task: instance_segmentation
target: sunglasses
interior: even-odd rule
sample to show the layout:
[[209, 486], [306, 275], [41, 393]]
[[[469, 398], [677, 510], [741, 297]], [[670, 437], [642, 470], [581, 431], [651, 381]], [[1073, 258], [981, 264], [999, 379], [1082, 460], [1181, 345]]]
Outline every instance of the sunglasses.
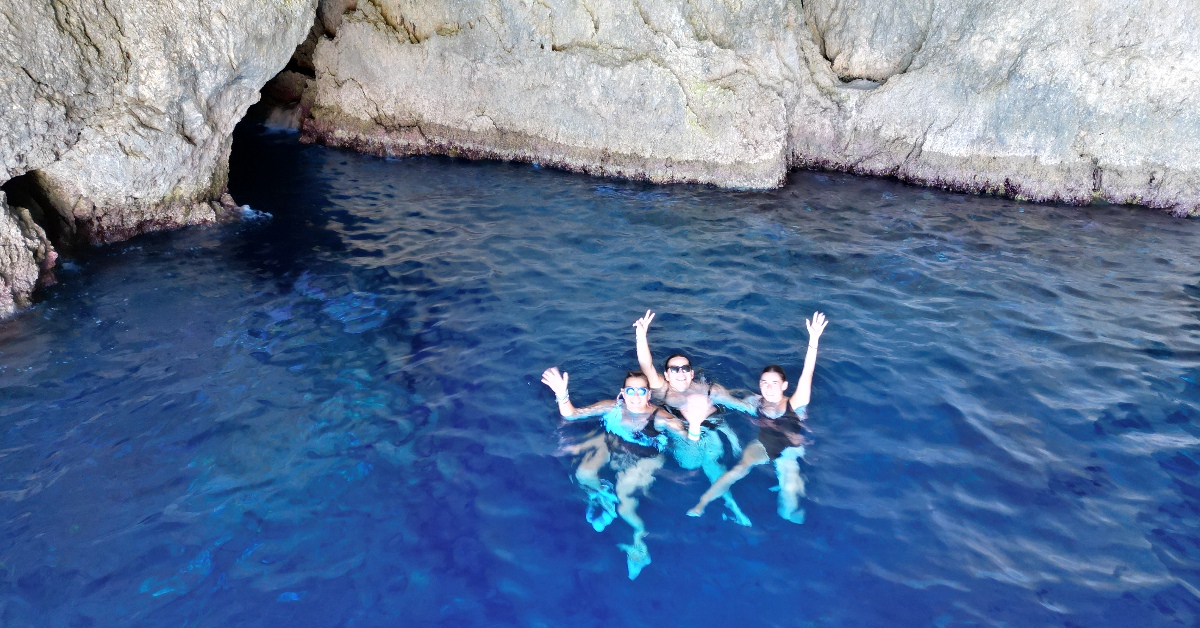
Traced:
[[689, 365], [679, 365], [677, 366], [669, 366], [667, 369], [668, 372], [678, 372], [683, 373], [692, 372], [693, 368]]
[[625, 387], [623, 390], [624, 394], [630, 396], [636, 395], [637, 396], [644, 396], [648, 394], [649, 390], [644, 387]]

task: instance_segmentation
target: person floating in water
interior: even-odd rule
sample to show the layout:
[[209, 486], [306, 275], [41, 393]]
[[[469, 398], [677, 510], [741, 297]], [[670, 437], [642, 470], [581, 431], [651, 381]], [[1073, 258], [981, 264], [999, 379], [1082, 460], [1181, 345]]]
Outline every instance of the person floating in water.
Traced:
[[748, 474], [752, 467], [769, 462], [774, 464], [779, 483], [778, 512], [783, 519], [799, 524], [804, 523], [805, 511], [799, 505], [799, 499], [805, 495], [805, 483], [800, 473], [798, 459], [804, 456], [807, 430], [805, 425], [819, 338], [828, 324], [823, 313], [817, 312], [806, 323], [809, 339], [802, 372], [794, 394], [789, 398], [783, 397], [788, 385], [784, 371], [780, 366], [772, 365], [765, 367], [759, 381], [761, 395], [755, 395], [745, 400], [746, 404], [754, 408], [752, 421], [760, 428], [757, 439], [746, 446], [740, 462], [716, 480], [687, 514], [698, 517], [702, 515], [706, 506], [719, 496], [728, 495], [730, 487]]
[[[687, 424], [686, 438], [669, 430], [669, 448], [680, 466], [686, 469], [701, 468], [711, 483], [727, 471], [720, 461], [727, 450], [721, 435], [728, 441], [730, 453], [735, 457], [741, 454], [739, 442], [732, 430], [721, 420], [714, 416], [718, 405], [753, 413], [753, 408], [735, 398], [724, 388], [717, 384], [695, 380], [690, 358], [680, 353], [673, 354], [664, 362], [664, 376], [655, 370], [646, 334], [655, 314], [649, 310], [634, 323], [638, 361], [653, 393], [652, 400], [675, 412]], [[732, 495], [727, 493], [722, 496], [729, 513], [729, 519], [741, 525], [750, 527], [751, 523], [738, 506]]]
[[[685, 428], [659, 406], [651, 404], [647, 377], [639, 372], [627, 372], [622, 389], [615, 400], [605, 400], [583, 408], [576, 408], [570, 401], [568, 387], [570, 375], [553, 366], [543, 373], [541, 381], [554, 391], [561, 416], [568, 422], [600, 415], [605, 430], [602, 434], [573, 448], [573, 453], [584, 453], [585, 457], [576, 471], [576, 479], [589, 495], [588, 519], [597, 531], [601, 531], [619, 514], [634, 530], [633, 543], [618, 545], [626, 554], [630, 579], [635, 579], [644, 567], [651, 562], [644, 539], [647, 533], [643, 522], [636, 511], [638, 499], [632, 494], [639, 490], [645, 492], [654, 480], [654, 473], [662, 467], [664, 462], [663, 452], [667, 444], [666, 432], [673, 430], [682, 434]], [[599, 478], [599, 471], [607, 462], [616, 473], [615, 493], [612, 484]]]

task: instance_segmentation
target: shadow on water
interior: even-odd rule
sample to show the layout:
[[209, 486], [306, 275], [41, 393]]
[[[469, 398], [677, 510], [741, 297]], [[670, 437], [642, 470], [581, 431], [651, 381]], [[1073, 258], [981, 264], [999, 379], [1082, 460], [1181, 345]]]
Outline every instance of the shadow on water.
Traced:
[[[1195, 223], [1120, 207], [1070, 208], [943, 193], [878, 180], [800, 171], [779, 191], [755, 193], [613, 181], [513, 164], [430, 158], [383, 160], [312, 146], [244, 124], [236, 133], [230, 184], [235, 199], [272, 218], [146, 237], [90, 253], [34, 310], [0, 325], [0, 620], [4, 625], [94, 623], [369, 625], [642, 625], [735, 622], [769, 625], [1187, 625], [1197, 622], [1200, 462], [1196, 455], [1200, 355]], [[772, 473], [757, 470], [733, 489], [754, 527], [733, 527], [713, 508], [700, 520], [682, 516], [707, 485], [702, 475], [669, 464], [641, 504], [653, 563], [631, 584], [617, 543], [628, 542], [629, 528], [619, 521], [598, 534], [588, 524], [569, 458], [557, 450], [562, 432], [540, 370], [558, 364], [571, 373], [572, 398], [583, 403], [612, 397], [621, 373], [635, 364], [630, 323], [649, 307], [659, 311], [650, 340], [657, 356], [682, 348], [708, 376], [737, 389], [753, 388], [764, 363], [799, 372], [806, 317], [819, 308], [831, 316], [815, 376], [806, 524], [799, 527], [776, 517]], [[731, 412], [727, 418], [745, 438], [747, 425]]]

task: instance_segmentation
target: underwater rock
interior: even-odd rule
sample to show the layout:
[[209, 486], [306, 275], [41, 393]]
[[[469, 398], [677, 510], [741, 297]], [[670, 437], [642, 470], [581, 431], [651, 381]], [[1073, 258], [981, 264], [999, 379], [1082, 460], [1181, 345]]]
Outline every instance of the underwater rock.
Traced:
[[525, 4], [511, 0], [373, 0], [346, 14], [335, 36], [317, 41], [307, 139], [386, 156], [428, 153], [524, 160], [585, 172], [659, 181], [692, 181], [757, 189], [781, 184], [789, 167], [819, 167], [900, 178], [914, 183], [1035, 200], [1138, 203], [1185, 215], [1200, 212], [1200, 32], [1200, 6], [1188, 0], [1110, 0], [1066, 6], [1053, 2], [914, 0], [750, 0], [743, 3], [593, 0]]

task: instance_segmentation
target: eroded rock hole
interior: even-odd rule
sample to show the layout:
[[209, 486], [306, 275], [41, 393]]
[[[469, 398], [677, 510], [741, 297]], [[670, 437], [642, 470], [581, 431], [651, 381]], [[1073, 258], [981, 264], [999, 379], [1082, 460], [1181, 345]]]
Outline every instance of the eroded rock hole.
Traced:
[[908, 71], [925, 45], [932, 29], [934, 4], [929, 0], [897, 0], [886, 2], [845, 3], [837, 0], [804, 0], [801, 5], [814, 41], [833, 72], [844, 84], [860, 80], [868, 80], [877, 84]]
[[260, 91], [261, 99], [248, 113], [248, 117], [260, 121], [269, 128], [279, 130], [298, 130], [312, 106], [311, 89], [312, 82], [315, 78], [315, 67], [313, 57], [317, 46], [322, 39], [335, 37], [346, 13], [357, 9], [357, 0], [321, 0], [308, 35], [297, 47], [285, 68], [268, 82]]
[[34, 223], [42, 230], [49, 241], [59, 250], [69, 249], [72, 243], [71, 238], [72, 231], [70, 222], [56, 211], [37, 181], [36, 172], [29, 172], [9, 180], [0, 187], [7, 198], [8, 207], [15, 209], [22, 208], [27, 210]]
[[38, 287], [56, 284], [54, 269], [59, 255], [51, 240], [63, 240], [63, 234], [67, 231], [65, 223], [59, 214], [53, 210], [41, 191], [34, 174], [30, 173], [13, 178], [0, 186], [0, 222], [5, 223], [5, 233], [0, 238], [0, 315], [10, 315], [15, 309], [31, 305], [34, 292]]

